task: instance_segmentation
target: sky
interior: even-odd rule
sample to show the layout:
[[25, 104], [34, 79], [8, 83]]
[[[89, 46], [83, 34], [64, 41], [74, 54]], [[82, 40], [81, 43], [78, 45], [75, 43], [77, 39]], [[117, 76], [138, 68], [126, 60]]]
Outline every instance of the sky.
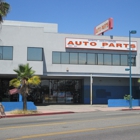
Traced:
[[129, 31], [133, 30], [137, 30], [137, 34], [134, 34], [131, 36], [136, 37], [140, 37], [140, 0], [4, 0], [9, 3], [11, 7], [10, 10], [9, 14], [3, 19], [6, 20], [24, 21], [31, 22], [54, 23], [58, 24], [58, 32], [60, 33], [73, 34], [78, 34], [93, 35], [94, 33], [94, 27], [105, 21], [110, 18], [113, 18], [113, 29], [108, 31], [104, 33], [104, 35], [123, 36], [129, 36]]

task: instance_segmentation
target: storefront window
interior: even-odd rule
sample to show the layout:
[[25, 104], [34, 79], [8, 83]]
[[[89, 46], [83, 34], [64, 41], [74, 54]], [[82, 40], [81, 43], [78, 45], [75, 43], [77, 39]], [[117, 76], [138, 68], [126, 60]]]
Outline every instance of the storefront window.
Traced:
[[83, 65], [87, 64], [86, 55], [86, 53], [79, 53], [79, 64], [85, 64]]
[[32, 88], [30, 94], [30, 96], [28, 96], [28, 100], [31, 100], [37, 104], [38, 103], [43, 103], [41, 104], [50, 103], [81, 103], [81, 80], [73, 80], [75, 79], [67, 80], [58, 79], [56, 80], [52, 79], [50, 80], [42, 80], [40, 85]]
[[0, 60], [12, 60], [13, 58], [13, 47], [11, 46], [0, 46]]
[[78, 54], [76, 53], [70, 53], [70, 64], [78, 64]]
[[9, 87], [9, 82], [11, 79], [0, 78], [0, 102], [7, 102], [12, 101], [10, 102], [14, 101], [18, 101], [18, 94], [14, 94], [12, 95], [9, 94], [9, 90], [15, 88], [13, 87]]
[[93, 54], [87, 53], [87, 64], [90, 65], [95, 65], [96, 63], [96, 54]]
[[[127, 66], [129, 65], [128, 60], [129, 62], [128, 57], [129, 59], [128, 54], [108, 54], [104, 53], [100, 54], [101, 53], [97, 54], [99, 53], [96, 54], [92, 53], [82, 53], [78, 52], [80, 53], [64, 52], [53, 52], [52, 55], [52, 63], [55, 64], [75, 64], [92, 65], [110, 65], [123, 66]], [[132, 56], [132, 66], [136, 66], [136, 57], [133, 53]]]
[[2, 60], [2, 47], [0, 45], [0, 60]]
[[121, 65], [123, 66], [127, 66], [128, 64], [128, 59], [127, 55], [121, 55]]
[[69, 64], [69, 53], [64, 53], [66, 52], [63, 53], [62, 51], [61, 56], [61, 64]]
[[120, 65], [120, 55], [113, 55], [113, 65]]
[[98, 65], [103, 65], [103, 54], [98, 54]]
[[58, 89], [58, 84], [57, 80], [50, 80], [50, 97], [49, 95], [50, 99], [49, 97], [49, 103], [57, 103]]
[[32, 47], [28, 47], [27, 52], [27, 60], [30, 61], [42, 61], [43, 59], [43, 49], [41, 48]]
[[104, 54], [104, 65], [111, 65], [111, 54]]
[[52, 63], [55, 64], [60, 64], [60, 52], [53, 52], [52, 57]]
[[136, 56], [132, 56], [131, 59], [131, 64], [132, 66], [136, 66]]

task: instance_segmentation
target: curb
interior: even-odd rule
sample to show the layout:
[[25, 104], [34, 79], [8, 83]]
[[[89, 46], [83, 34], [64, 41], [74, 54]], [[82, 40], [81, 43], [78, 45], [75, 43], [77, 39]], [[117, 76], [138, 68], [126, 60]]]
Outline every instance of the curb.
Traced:
[[46, 113], [42, 113], [32, 114], [28, 114], [22, 115], [24, 114], [20, 115], [6, 115], [6, 118], [18, 117], [22, 117], [35, 116], [39, 116], [48, 115], [52, 115], [63, 114], [67, 114], [74, 113], [76, 112], [72, 112], [68, 111], [70, 112], [56, 112]]
[[[57, 112], [43, 113], [29, 114], [21, 114], [23, 115], [18, 114], [14, 115], [10, 114], [6, 115], [6, 117], [0, 117], [3, 118], [8, 118], [21, 117], [35, 116], [51, 115], [64, 114], [76, 113], [80, 113], [78, 112], [69, 111], [66, 111], [62, 112]], [[129, 109], [130, 108], [126, 109], [119, 109], [119, 111], [129, 111], [140, 110], [140, 108], [135, 108]], [[92, 111], [86, 111], [89, 112], [94, 112]], [[99, 110], [98, 109], [98, 111], [99, 111]], [[100, 111], [101, 111], [101, 110], [100, 109]], [[115, 111], [116, 111], [116, 110], [115, 109]]]
[[129, 111], [140, 110], [140, 109], [122, 109], [122, 111]]

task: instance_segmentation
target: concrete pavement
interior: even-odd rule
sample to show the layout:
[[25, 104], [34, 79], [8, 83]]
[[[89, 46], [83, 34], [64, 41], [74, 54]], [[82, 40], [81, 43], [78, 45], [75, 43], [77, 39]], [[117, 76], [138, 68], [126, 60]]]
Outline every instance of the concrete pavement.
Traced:
[[[28, 116], [46, 115], [61, 114], [73, 113], [84, 112], [102, 111], [125, 111], [130, 110], [129, 107], [109, 107], [106, 105], [47, 105], [45, 106], [37, 106], [37, 111], [39, 112], [35, 114], [21, 115], [15, 115], [10, 113], [12, 112], [6, 112], [6, 117], [13, 117]], [[132, 111], [133, 110], [140, 110], [140, 106], [136, 107], [133, 107]]]

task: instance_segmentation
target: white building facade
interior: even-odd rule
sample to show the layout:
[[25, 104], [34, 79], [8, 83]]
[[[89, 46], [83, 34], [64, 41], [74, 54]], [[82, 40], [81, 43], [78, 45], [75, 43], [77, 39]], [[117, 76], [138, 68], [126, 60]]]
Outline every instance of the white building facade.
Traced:
[[[11, 21], [4, 21], [1, 28], [0, 37], [0, 96], [2, 101], [18, 101], [18, 95], [9, 95], [8, 90], [13, 87], [8, 86], [9, 82], [12, 78], [17, 77], [13, 69], [17, 69], [19, 64], [25, 64], [29, 63], [32, 69], [36, 71], [36, 75], [40, 76], [42, 80], [41, 85], [33, 88], [28, 100], [31, 100], [35, 102], [47, 103], [70, 104], [78, 103], [83, 104], [107, 104], [108, 99], [123, 99], [124, 95], [129, 93], [129, 71], [125, 71], [126, 68], [129, 68], [129, 37], [103, 36], [86, 35], [76, 34], [68, 34], [58, 33], [58, 24], [42, 23], [27, 22]], [[132, 51], [131, 49], [132, 63], [132, 93], [133, 97], [139, 99], [140, 95], [139, 83], [137, 82], [140, 75], [140, 49], [139, 51], [140, 38], [131, 38], [131, 43]]]

